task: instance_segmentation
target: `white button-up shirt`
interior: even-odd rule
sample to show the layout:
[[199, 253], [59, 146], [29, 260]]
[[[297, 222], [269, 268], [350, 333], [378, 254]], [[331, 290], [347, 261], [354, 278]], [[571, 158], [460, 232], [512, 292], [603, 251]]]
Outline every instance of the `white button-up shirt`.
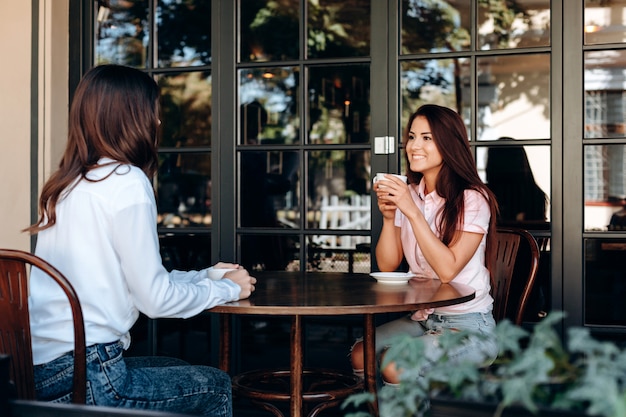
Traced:
[[[213, 281], [209, 279], [206, 271], [167, 271], [162, 264], [156, 227], [156, 202], [151, 182], [139, 168], [121, 164], [103, 165], [114, 162], [108, 158], [99, 162], [101, 166], [89, 172], [88, 178], [96, 181], [80, 180], [59, 202], [56, 209], [57, 221], [55, 225], [38, 233], [35, 253], [59, 269], [69, 280], [77, 292], [84, 315], [87, 345], [123, 340], [126, 348], [130, 345], [129, 331], [141, 312], [152, 318], [163, 317], [187, 318], [218, 304], [239, 299], [240, 287], [230, 280]], [[29, 300], [34, 363], [39, 364], [48, 362], [72, 350], [74, 338], [71, 313], [66, 297], [57, 285], [38, 269], [32, 268]]]
[[[465, 190], [464, 195], [465, 201], [463, 231], [484, 234], [481, 242], [474, 255], [467, 264], [454, 279], [454, 282], [462, 283], [473, 287], [476, 291], [476, 297], [471, 301], [457, 305], [439, 308], [434, 311], [438, 314], [461, 314], [473, 312], [488, 312], [492, 310], [493, 300], [490, 294], [490, 275], [485, 263], [486, 240], [491, 214], [489, 206], [482, 194], [474, 190]], [[419, 246], [409, 220], [400, 210], [396, 210], [395, 225], [401, 228], [401, 238], [404, 255], [411, 271], [417, 275], [436, 277], [435, 273], [426, 260]], [[424, 193], [425, 187], [423, 179], [418, 185], [409, 185], [411, 195], [416, 205], [422, 212], [432, 231], [438, 236], [440, 235], [436, 228], [444, 206], [445, 200], [434, 191], [426, 195]]]

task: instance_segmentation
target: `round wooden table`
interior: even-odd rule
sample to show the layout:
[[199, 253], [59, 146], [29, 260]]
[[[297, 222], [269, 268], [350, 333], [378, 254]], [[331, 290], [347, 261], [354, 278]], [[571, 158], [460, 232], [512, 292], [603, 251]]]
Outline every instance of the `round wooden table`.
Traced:
[[[302, 417], [303, 400], [337, 403], [339, 399], [355, 391], [356, 387], [323, 396], [312, 394], [307, 399], [307, 393], [303, 391], [303, 357], [302, 316], [313, 316], [362, 315], [364, 319], [364, 350], [365, 360], [364, 379], [365, 389], [376, 395], [376, 366], [374, 313], [406, 312], [426, 308], [434, 308], [463, 303], [475, 297], [474, 289], [466, 285], [454, 283], [443, 284], [437, 279], [414, 277], [405, 284], [383, 284], [366, 274], [317, 272], [254, 272], [257, 279], [256, 290], [249, 299], [220, 305], [207, 311], [221, 314], [220, 368], [226, 371], [230, 369], [231, 315], [235, 314], [268, 316], [272, 315], [291, 316], [290, 368], [288, 372], [290, 379], [289, 393], [256, 393], [241, 386], [233, 388], [243, 389], [246, 396], [263, 400], [289, 401], [290, 417]], [[309, 417], [317, 415], [328, 404], [323, 404], [310, 412]], [[266, 409], [280, 416], [279, 411], [268, 405]], [[371, 407], [377, 414], [377, 405], [375, 400]], [[254, 377], [263, 375], [262, 371], [255, 371]], [[347, 382], [352, 377], [345, 376]], [[343, 376], [336, 374], [339, 379]]]

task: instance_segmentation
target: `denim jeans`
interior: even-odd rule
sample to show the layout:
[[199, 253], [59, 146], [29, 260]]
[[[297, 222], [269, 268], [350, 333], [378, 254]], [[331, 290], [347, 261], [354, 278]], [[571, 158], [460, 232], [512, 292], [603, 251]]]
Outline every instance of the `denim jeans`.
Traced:
[[[93, 345], [87, 348], [87, 403], [94, 405], [165, 411], [215, 417], [232, 417], [232, 394], [230, 377], [224, 372], [218, 369], [206, 366], [193, 366], [179, 359], [160, 357], [122, 357], [123, 349], [121, 342]], [[63, 402], [71, 402], [73, 366], [73, 353], [69, 353], [47, 363], [35, 366], [35, 379], [37, 398], [42, 401]]]
[[[431, 364], [436, 362], [442, 354], [438, 346], [438, 337], [444, 329], [459, 330], [472, 330], [487, 336], [485, 339], [472, 337], [468, 338], [465, 343], [453, 352], [451, 356], [451, 361], [470, 361], [480, 365], [488, 365], [497, 357], [498, 349], [495, 333], [495, 321], [491, 313], [468, 313], [457, 315], [445, 315], [431, 314], [425, 321], [414, 321], [407, 315], [376, 327], [375, 348], [378, 358], [389, 345], [393, 338], [402, 335], [408, 335], [417, 338], [425, 343], [425, 354]], [[419, 371], [423, 375], [428, 371], [429, 365]], [[354, 370], [356, 374], [361, 374], [363, 370]]]
[[[432, 314], [424, 321], [412, 321], [409, 315], [405, 316], [377, 327], [376, 332], [376, 350], [379, 355], [389, 344], [390, 339], [398, 335], [407, 334], [424, 341], [426, 350], [425, 354], [431, 363], [436, 362], [440, 355], [437, 339], [439, 334], [445, 329], [458, 330], [472, 330], [488, 337], [480, 338], [471, 337], [461, 346], [452, 353], [451, 361], [469, 361], [479, 364], [489, 364], [497, 357], [498, 349], [495, 333], [495, 321], [491, 313], [467, 313], [458, 315], [444, 315]], [[422, 373], [428, 370], [423, 368]]]

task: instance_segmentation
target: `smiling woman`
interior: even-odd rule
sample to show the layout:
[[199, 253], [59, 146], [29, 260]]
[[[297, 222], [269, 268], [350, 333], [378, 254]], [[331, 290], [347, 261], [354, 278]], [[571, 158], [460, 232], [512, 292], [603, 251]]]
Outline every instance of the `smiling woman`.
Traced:
[[[467, 360], [477, 364], [490, 363], [498, 353], [495, 343], [495, 321], [492, 314], [493, 300], [490, 294], [490, 273], [485, 264], [490, 265], [493, 256], [497, 204], [492, 193], [479, 178], [469, 146], [465, 127], [460, 116], [451, 109], [435, 105], [422, 105], [409, 119], [404, 139], [409, 184], [391, 176], [374, 183], [379, 209], [383, 216], [383, 226], [376, 249], [377, 262], [384, 274], [393, 274], [405, 258], [412, 274], [422, 275], [437, 279], [446, 284], [453, 282], [471, 285], [476, 292], [476, 298], [461, 305], [423, 309], [378, 327], [376, 331], [376, 353], [383, 357], [396, 336], [403, 334], [424, 345], [424, 356], [435, 362], [442, 353], [437, 340], [442, 329], [473, 330], [485, 335], [484, 339], [469, 338], [455, 356], [455, 360]], [[381, 371], [385, 384], [398, 384], [403, 370], [391, 362], [385, 364]], [[355, 373], [361, 373], [364, 365], [364, 350], [362, 340], [357, 340], [352, 349], [351, 360]], [[421, 370], [410, 370], [419, 374]]]

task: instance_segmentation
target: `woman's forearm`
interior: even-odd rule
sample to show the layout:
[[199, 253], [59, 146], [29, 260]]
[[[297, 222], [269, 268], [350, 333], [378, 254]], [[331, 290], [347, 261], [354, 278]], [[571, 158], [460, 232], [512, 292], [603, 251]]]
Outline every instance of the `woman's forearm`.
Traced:
[[400, 229], [394, 225], [394, 219], [383, 219], [383, 225], [376, 248], [376, 258], [379, 269], [384, 272], [395, 271], [401, 262], [403, 257], [402, 245], [400, 238]]

